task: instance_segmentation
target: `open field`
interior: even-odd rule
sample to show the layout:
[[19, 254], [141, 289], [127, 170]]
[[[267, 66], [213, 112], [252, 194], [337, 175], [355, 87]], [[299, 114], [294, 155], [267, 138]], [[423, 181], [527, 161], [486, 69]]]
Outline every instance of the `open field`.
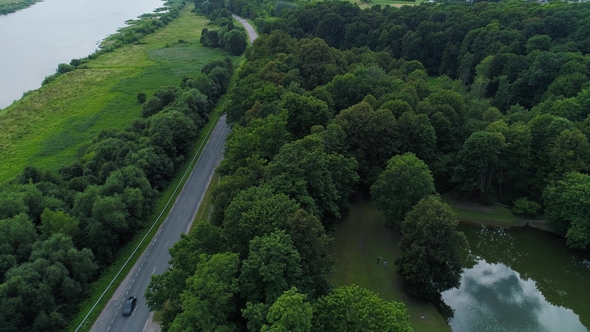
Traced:
[[195, 76], [206, 62], [212, 58], [224, 55], [223, 51], [199, 46], [200, 33], [209, 20], [191, 13], [192, 5], [187, 5], [180, 17], [161, 30], [143, 39], [141, 44], [126, 46], [92, 60], [87, 65], [89, 69], [78, 69], [60, 76], [53, 82], [30, 93], [0, 113], [0, 154], [2, 158], [0, 165], [0, 183], [10, 180], [20, 173], [26, 165], [55, 170], [75, 160], [79, 148], [90, 140], [101, 130], [112, 127], [123, 128], [133, 119], [141, 115], [141, 107], [136, 98], [137, 93], [143, 92], [150, 96], [162, 85], [179, 85], [183, 76]]
[[[334, 271], [329, 281], [335, 286], [355, 284], [378, 293], [380, 297], [386, 300], [403, 301], [407, 306], [411, 324], [415, 331], [451, 331], [444, 319], [430, 303], [417, 301], [408, 297], [403, 293], [394, 263], [395, 259], [401, 255], [398, 245], [401, 237], [399, 233], [393, 232], [386, 228], [383, 214], [366, 201], [356, 201], [352, 206], [351, 210], [344, 220], [336, 225], [336, 231], [335, 252], [337, 260]], [[385, 270], [382, 264], [377, 264], [376, 258], [383, 256], [383, 261], [388, 262]]]

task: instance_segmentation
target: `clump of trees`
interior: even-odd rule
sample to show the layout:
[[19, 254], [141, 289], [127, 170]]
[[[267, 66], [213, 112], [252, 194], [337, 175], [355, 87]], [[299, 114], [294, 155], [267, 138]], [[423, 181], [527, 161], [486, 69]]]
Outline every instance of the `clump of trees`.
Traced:
[[61, 168], [58, 173], [27, 167], [18, 178], [0, 187], [0, 308], [0, 319], [6, 331], [30, 331], [63, 330], [85, 296], [89, 285], [114, 259], [119, 251], [148, 220], [160, 191], [164, 190], [202, 128], [220, 95], [227, 90], [233, 70], [230, 59], [218, 59], [205, 66], [199, 75], [185, 79], [180, 87], [165, 86], [159, 89], [143, 107], [143, 117], [134, 120], [126, 130], [112, 129], [103, 130], [86, 146], [80, 149], [78, 159], [72, 164]]
[[232, 13], [224, 8], [211, 7], [209, 1], [200, 1], [198, 0], [194, 2], [198, 13], [203, 14], [210, 18], [212, 23], [213, 23], [221, 27], [217, 30], [210, 30], [205, 27], [202, 31], [200, 41], [202, 45], [213, 48], [221, 48], [228, 52], [229, 54], [237, 56], [243, 54], [248, 45], [246, 31], [240, 26], [235, 26], [233, 23]]

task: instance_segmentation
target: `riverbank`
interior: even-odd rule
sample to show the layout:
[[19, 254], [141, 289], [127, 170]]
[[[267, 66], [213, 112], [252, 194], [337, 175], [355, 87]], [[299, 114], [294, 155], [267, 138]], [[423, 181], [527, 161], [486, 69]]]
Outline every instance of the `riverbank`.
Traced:
[[85, 69], [77, 69], [59, 76], [52, 82], [30, 93], [0, 113], [0, 155], [4, 156], [0, 167], [0, 183], [6, 182], [20, 173], [25, 166], [30, 165], [55, 171], [75, 160], [79, 148], [94, 137], [100, 131], [107, 128], [123, 128], [141, 114], [141, 106], [136, 97], [141, 91], [150, 97], [162, 85], [179, 85], [184, 76], [194, 76], [209, 59], [224, 55], [223, 51], [201, 47], [199, 42], [201, 29], [208, 25], [209, 20], [191, 13], [193, 5], [189, 3], [177, 19], [153, 34], [143, 38], [139, 44], [126, 45], [112, 52], [104, 54], [85, 64]]
[[498, 227], [530, 227], [553, 233], [562, 236], [564, 234], [559, 234], [550, 229], [545, 219], [529, 219], [516, 216], [507, 207], [499, 205], [486, 205], [470, 202], [456, 200], [449, 194], [442, 194], [441, 200], [450, 205], [457, 216], [458, 220], [462, 223]]
[[13, 13], [19, 10], [21, 10], [29, 7], [35, 4], [35, 3], [43, 1], [44, 0], [0, 0], [0, 15], [5, 15]]

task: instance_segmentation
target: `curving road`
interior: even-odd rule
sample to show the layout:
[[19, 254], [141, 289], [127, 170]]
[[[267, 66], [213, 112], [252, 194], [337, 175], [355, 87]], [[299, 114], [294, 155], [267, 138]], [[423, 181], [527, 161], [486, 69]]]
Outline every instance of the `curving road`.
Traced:
[[246, 19], [240, 17], [234, 14], [232, 14], [232, 17], [237, 20], [243, 25], [247, 32], [249, 37], [250, 43], [251, 45], [253, 42], [258, 36], [254, 29], [246, 20]]
[[[149, 245], [114, 294], [90, 330], [94, 332], [153, 332], [160, 331], [160, 326], [152, 321], [153, 314], [147, 306], [144, 295], [151, 279], [151, 275], [164, 273], [169, 267], [168, 262], [171, 258], [168, 251], [171, 246], [180, 239], [180, 234], [187, 233], [196, 213], [216, 167], [223, 157], [223, 151], [225, 142], [229, 129], [226, 123], [226, 118], [224, 114], [219, 120], [213, 131], [193, 169], [164, 222]], [[129, 296], [136, 296], [138, 300], [138, 305], [130, 317], [122, 316], [123, 306]], [[258, 36], [251, 25], [243, 18], [233, 15], [247, 30], [251, 44]]]

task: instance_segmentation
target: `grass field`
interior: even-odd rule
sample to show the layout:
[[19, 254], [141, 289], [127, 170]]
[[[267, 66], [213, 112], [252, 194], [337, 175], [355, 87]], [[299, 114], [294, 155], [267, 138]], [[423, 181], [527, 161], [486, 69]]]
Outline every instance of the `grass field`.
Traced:
[[[209, 59], [225, 54], [220, 50], [199, 47], [200, 32], [209, 20], [191, 13], [192, 5], [187, 5], [180, 17], [161, 30], [143, 39], [141, 44], [123, 47], [89, 62], [88, 69], [79, 69], [60, 76], [53, 82], [29, 94], [0, 113], [0, 154], [2, 158], [0, 165], [0, 183], [12, 179], [28, 165], [55, 170], [75, 160], [79, 148], [103, 129], [114, 127], [123, 128], [141, 113], [141, 106], [136, 99], [137, 93], [143, 92], [150, 96], [162, 85], [179, 85], [183, 76], [194, 76]], [[178, 43], [181, 38], [185, 43]]]
[[467, 202], [463, 202], [453, 199], [451, 195], [445, 194], [441, 196], [442, 201], [450, 205], [457, 216], [458, 220], [462, 222], [476, 223], [495, 226], [502, 226], [507, 227], [522, 226], [526, 220], [513, 215], [508, 208], [496, 205], [489, 205], [475, 204]]
[[[337, 259], [334, 272], [329, 280], [334, 286], [355, 284], [376, 292], [382, 299], [404, 302], [407, 306], [411, 324], [415, 331], [419, 332], [424, 331], [450, 331], [450, 328], [444, 319], [430, 303], [418, 301], [409, 298], [403, 293], [394, 263], [395, 259], [401, 255], [398, 246], [400, 239], [399, 233], [392, 232], [385, 227], [385, 220], [383, 214], [366, 201], [358, 201], [352, 204], [352, 209], [344, 220], [336, 226], [335, 254]], [[388, 267], [384, 269], [382, 264], [377, 264], [376, 258], [382, 256]]]

